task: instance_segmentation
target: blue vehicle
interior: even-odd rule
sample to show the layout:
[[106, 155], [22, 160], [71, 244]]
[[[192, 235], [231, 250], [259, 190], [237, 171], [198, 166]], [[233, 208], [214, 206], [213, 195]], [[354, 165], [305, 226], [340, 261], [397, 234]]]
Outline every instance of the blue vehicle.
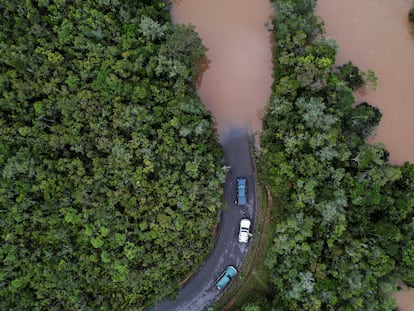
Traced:
[[216, 282], [216, 285], [218, 289], [224, 288], [226, 286], [230, 283], [233, 278], [237, 275], [237, 271], [236, 268], [230, 265], [226, 269], [220, 276]]
[[237, 197], [235, 203], [238, 205], [246, 205], [247, 201], [247, 179], [245, 178], [237, 178]]

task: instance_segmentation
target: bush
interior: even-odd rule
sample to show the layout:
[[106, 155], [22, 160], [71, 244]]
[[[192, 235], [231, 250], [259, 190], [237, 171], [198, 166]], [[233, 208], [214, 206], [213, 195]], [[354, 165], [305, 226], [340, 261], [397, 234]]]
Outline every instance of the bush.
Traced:
[[360, 72], [359, 68], [353, 65], [353, 64], [350, 60], [349, 62], [343, 65], [338, 67], [340, 74], [340, 78], [347, 83], [350, 88], [355, 89], [361, 87], [364, 83], [363, 77]]
[[409, 14], [409, 20], [412, 22], [414, 22], [414, 7], [410, 9]]

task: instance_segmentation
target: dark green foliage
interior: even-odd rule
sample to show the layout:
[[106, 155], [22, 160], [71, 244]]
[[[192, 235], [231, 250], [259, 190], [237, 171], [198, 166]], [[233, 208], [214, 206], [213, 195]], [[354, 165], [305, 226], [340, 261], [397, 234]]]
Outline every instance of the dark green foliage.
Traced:
[[210, 117], [195, 94], [191, 81], [205, 49], [191, 27], [172, 27], [169, 17], [169, 9], [164, 1], [4, 1], [0, 1], [0, 53], [0, 179], [1, 233], [0, 310], [143, 310], [164, 296], [173, 294], [179, 281], [198, 266], [204, 259], [213, 241], [211, 234], [221, 202], [221, 185], [224, 175], [219, 162], [221, 156]]
[[414, 8], [411, 8], [409, 12], [409, 16], [408, 16], [410, 21], [413, 22], [414, 22]]
[[352, 132], [363, 138], [369, 137], [372, 133], [381, 120], [382, 114], [378, 108], [372, 106], [367, 103], [361, 103], [353, 108], [349, 114], [346, 118], [346, 124], [345, 122], [344, 132]]
[[[273, 272], [274, 291], [273, 310], [394, 310], [394, 300], [389, 294], [396, 290], [396, 279], [403, 279], [410, 283], [414, 281], [413, 245], [414, 187], [414, 165], [406, 163], [403, 167], [388, 165], [388, 153], [382, 144], [365, 144], [364, 139], [371, 134], [381, 117], [380, 110], [365, 103], [355, 106], [350, 86], [356, 82], [353, 75], [360, 71], [349, 64], [338, 77], [334, 69], [336, 45], [323, 37], [323, 28], [313, 14], [314, 1], [274, 0], [278, 12], [274, 24], [276, 44], [274, 61], [275, 77], [272, 96], [265, 116], [262, 140], [263, 151], [260, 169], [262, 178], [268, 183], [273, 194], [285, 201], [285, 213], [281, 222], [273, 224], [275, 238], [274, 243], [267, 255], [266, 264]], [[254, 300], [246, 307], [257, 308]]]
[[266, 297], [259, 295], [261, 294], [257, 294], [252, 297], [249, 298], [249, 302], [250, 301], [247, 305], [243, 306], [242, 311], [264, 311], [269, 310], [271, 309], [271, 305], [269, 301], [268, 301]]
[[341, 79], [347, 83], [350, 88], [355, 89], [361, 87], [364, 83], [363, 77], [362, 76], [358, 67], [354, 66], [350, 60], [349, 62], [343, 65], [338, 67], [340, 76]]

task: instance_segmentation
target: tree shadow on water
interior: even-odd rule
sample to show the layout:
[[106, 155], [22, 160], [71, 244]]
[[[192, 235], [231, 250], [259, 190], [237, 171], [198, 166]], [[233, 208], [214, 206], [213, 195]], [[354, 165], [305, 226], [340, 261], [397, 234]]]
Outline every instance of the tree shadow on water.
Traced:
[[205, 56], [201, 61], [199, 65], [198, 71], [196, 75], [194, 80], [196, 88], [199, 88], [201, 85], [204, 72], [205, 72], [209, 69], [211, 61], [210, 59], [209, 59]]

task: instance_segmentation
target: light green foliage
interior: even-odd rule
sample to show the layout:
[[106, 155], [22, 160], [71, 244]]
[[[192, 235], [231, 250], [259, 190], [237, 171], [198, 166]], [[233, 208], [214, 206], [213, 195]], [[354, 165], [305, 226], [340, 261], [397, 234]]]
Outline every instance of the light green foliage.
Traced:
[[171, 25], [167, 2], [159, 0], [127, 1], [5, 1], [1, 2], [0, 63], [0, 204], [2, 213], [0, 225], [1, 246], [0, 251], [0, 310], [143, 310], [167, 295], [173, 295], [182, 279], [197, 268], [204, 259], [213, 242], [211, 234], [220, 208], [224, 173], [220, 164], [221, 153], [209, 115], [200, 102], [191, 82], [205, 50], [192, 27]]
[[326, 106], [323, 102], [322, 98], [313, 98], [308, 99], [301, 97], [296, 100], [295, 104], [302, 112], [302, 116], [304, 120], [305, 125], [312, 129], [314, 127], [319, 128], [323, 128], [325, 121], [325, 110]]
[[261, 176], [268, 184], [273, 194], [284, 200], [285, 207], [281, 222], [273, 224], [274, 242], [267, 254], [266, 265], [271, 269], [274, 286], [273, 307], [277, 310], [394, 310], [394, 301], [389, 295], [396, 290], [396, 280], [400, 278], [412, 284], [414, 279], [413, 254], [414, 180], [413, 165], [407, 163], [401, 167], [388, 165], [388, 153], [382, 144], [365, 144], [364, 139], [370, 135], [382, 116], [379, 110], [365, 103], [355, 106], [351, 88], [345, 84], [348, 79], [357, 82], [359, 70], [351, 65], [342, 68], [342, 76], [333, 68], [337, 47], [331, 40], [324, 39], [322, 26], [313, 14], [315, 2], [311, 0], [274, 0], [277, 12], [274, 23], [276, 45], [275, 52], [275, 79], [272, 96], [264, 119], [262, 160], [260, 166]]
[[167, 28], [168, 28], [166, 24], [162, 25], [159, 24], [159, 23], [148, 16], [143, 16], [141, 19], [139, 26], [139, 31], [142, 35], [150, 40], [154, 41], [156, 39], [160, 39], [165, 35]]
[[378, 79], [376, 76], [374, 71], [370, 70], [366, 71], [368, 72], [362, 72], [363, 77], [367, 84], [374, 90], [377, 88], [378, 83]]
[[260, 306], [253, 304], [249, 304], [245, 306], [244, 305], [242, 311], [262, 311], [262, 308], [261, 310]]

